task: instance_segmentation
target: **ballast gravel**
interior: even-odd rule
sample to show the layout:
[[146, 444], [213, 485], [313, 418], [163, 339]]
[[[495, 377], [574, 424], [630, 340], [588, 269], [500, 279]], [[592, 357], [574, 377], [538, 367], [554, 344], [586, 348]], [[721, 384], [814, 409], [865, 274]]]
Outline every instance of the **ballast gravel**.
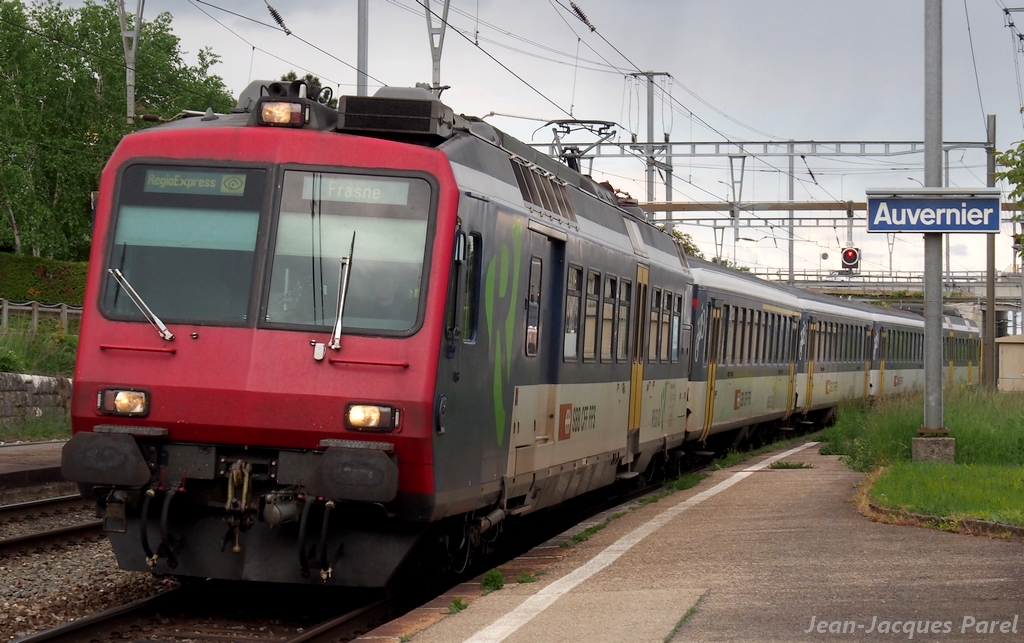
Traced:
[[0, 641], [11, 640], [146, 597], [177, 585], [173, 579], [159, 578], [144, 572], [131, 572], [119, 570], [107, 539], [52, 546], [44, 551], [0, 556]]

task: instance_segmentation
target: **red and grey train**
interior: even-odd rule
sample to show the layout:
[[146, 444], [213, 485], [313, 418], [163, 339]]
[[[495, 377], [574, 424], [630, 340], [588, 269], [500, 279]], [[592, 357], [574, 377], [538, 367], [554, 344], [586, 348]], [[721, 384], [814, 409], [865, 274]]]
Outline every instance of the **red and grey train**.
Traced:
[[[373, 97], [344, 97], [330, 110], [305, 83], [255, 82], [243, 93], [233, 113], [188, 118], [129, 135], [120, 143], [102, 174], [72, 402], [73, 436], [64, 449], [61, 469], [97, 502], [120, 567], [186, 576], [380, 588], [418, 547], [459, 562], [502, 530], [501, 523], [654, 469], [667, 458], [728, 431], [784, 426], [830, 411], [841, 399], [885, 394], [915, 386], [920, 374], [920, 316], [814, 296], [687, 258], [679, 243], [594, 181], [476, 119], [457, 115], [426, 90], [385, 88]], [[951, 320], [950, 381], [974, 376], [978, 328]]]

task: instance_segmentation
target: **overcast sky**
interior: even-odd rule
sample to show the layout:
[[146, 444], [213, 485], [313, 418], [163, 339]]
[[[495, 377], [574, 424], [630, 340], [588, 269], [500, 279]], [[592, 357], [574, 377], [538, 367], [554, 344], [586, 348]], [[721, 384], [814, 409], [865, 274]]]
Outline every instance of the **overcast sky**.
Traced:
[[[551, 131], [539, 128], [549, 119], [573, 117], [618, 122], [621, 141], [646, 137], [646, 89], [624, 77], [637, 69], [671, 73], [673, 79], [659, 88], [655, 106], [655, 137], [675, 142], [728, 140], [923, 141], [923, 2], [919, 0], [634, 0], [578, 0], [596, 33], [570, 12], [568, 0], [452, 0], [449, 22], [469, 37], [447, 30], [440, 81], [452, 87], [442, 97], [457, 112], [479, 116], [495, 112], [487, 121], [529, 142], [549, 143]], [[236, 93], [252, 79], [277, 78], [290, 70], [315, 73], [337, 92], [355, 94], [356, 0], [329, 2], [272, 1], [294, 36], [277, 30], [263, 0], [148, 0], [146, 19], [168, 10], [190, 61], [201, 47], [209, 46], [223, 59], [214, 69]], [[1023, 138], [1018, 64], [1023, 60], [1002, 8], [1024, 7], [1022, 0], [947, 0], [943, 5], [944, 140], [984, 142], [986, 113], [997, 115], [998, 148], [1005, 150]], [[423, 7], [415, 0], [369, 0], [369, 68], [371, 93], [382, 84], [402, 87], [431, 80], [431, 62]], [[862, 200], [868, 187], [914, 188], [923, 177], [922, 155], [886, 158], [796, 161], [796, 200]], [[728, 160], [675, 159], [674, 200], [722, 200], [730, 196]], [[918, 235], [899, 235], [891, 253], [884, 237], [856, 228], [854, 242], [864, 250], [864, 270], [898, 270], [921, 270], [924, 240]], [[783, 269], [787, 266], [785, 229], [744, 228], [735, 252], [740, 264]], [[797, 229], [796, 269], [838, 268], [846, 229]], [[785, 200], [789, 193], [786, 159], [747, 158], [742, 200]], [[638, 160], [598, 159], [593, 174], [644, 201], [644, 168]], [[951, 151], [951, 186], [984, 186], [985, 162], [983, 151]], [[954, 271], [984, 269], [984, 235], [956, 235], [951, 244]], [[686, 226], [708, 256], [716, 252], [711, 229]], [[997, 267], [1011, 264], [1009, 228], [998, 240]], [[733, 234], [728, 231], [723, 255], [733, 257]]]

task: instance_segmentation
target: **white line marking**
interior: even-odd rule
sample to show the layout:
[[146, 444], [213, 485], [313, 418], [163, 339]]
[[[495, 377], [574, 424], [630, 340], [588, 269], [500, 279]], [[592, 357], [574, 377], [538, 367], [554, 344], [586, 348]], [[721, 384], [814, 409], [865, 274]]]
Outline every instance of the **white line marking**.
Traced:
[[782, 459], [819, 443], [810, 442], [768, 458], [757, 464], [736, 473], [714, 486], [662, 512], [603, 550], [590, 560], [572, 572], [541, 589], [514, 609], [467, 639], [464, 643], [499, 643], [542, 612], [559, 598], [595, 574], [608, 566], [646, 537], [666, 524], [684, 511], [726, 490], [755, 472], [765, 468]]

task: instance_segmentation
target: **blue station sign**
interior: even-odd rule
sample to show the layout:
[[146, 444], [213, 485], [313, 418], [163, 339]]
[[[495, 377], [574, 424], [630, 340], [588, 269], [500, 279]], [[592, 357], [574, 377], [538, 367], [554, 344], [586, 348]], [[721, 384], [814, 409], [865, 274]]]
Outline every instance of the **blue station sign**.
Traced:
[[910, 191], [898, 190], [872, 190], [867, 192], [867, 232], [970, 233], [996, 233], [1000, 232], [1001, 203], [999, 190], [994, 188], [967, 191], [962, 189], [927, 188]]

